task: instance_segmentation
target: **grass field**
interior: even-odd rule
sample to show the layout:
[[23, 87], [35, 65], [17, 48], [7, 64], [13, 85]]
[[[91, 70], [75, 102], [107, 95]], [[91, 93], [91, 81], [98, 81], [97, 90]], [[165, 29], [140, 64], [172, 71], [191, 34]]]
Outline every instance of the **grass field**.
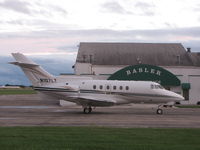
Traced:
[[110, 128], [88, 127], [0, 127], [0, 149], [5, 150], [199, 150], [200, 148], [200, 129], [165, 129], [157, 128], [159, 129], [143, 128]]
[[18, 89], [0, 89], [0, 95], [9, 95], [24, 94], [35, 94], [36, 92], [31, 88], [22, 88]]

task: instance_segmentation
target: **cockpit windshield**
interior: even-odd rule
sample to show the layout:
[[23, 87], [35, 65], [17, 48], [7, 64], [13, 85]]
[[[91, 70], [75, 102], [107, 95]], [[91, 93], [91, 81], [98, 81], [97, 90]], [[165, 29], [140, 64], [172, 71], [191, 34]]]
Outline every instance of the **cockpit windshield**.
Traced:
[[157, 84], [151, 84], [151, 89], [164, 89], [161, 85]]

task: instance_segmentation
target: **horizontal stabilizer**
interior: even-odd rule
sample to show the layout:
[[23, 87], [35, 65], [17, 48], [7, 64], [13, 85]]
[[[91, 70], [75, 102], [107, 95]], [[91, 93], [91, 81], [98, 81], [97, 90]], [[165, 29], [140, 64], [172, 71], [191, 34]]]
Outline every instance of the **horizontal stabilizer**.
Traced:
[[8, 63], [20, 66], [24, 66], [24, 67], [28, 66], [32, 67], [30, 66], [34, 67], [35, 65], [35, 67], [40, 65], [27, 63], [15, 62], [10, 62]]

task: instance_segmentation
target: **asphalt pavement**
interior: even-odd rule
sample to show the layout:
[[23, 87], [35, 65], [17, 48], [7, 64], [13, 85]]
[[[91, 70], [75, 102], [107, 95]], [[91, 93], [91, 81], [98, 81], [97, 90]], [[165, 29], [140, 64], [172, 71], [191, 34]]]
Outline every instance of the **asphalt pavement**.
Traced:
[[92, 126], [115, 127], [139, 127], [152, 128], [156, 127], [167, 128], [200, 128], [200, 108], [166, 108], [163, 115], [156, 115], [156, 105], [128, 105], [109, 107], [101, 107], [95, 108], [91, 114], [83, 114], [81, 106], [72, 105], [70, 104], [63, 107], [60, 106], [58, 101], [51, 99], [44, 99], [40, 98], [37, 94], [30, 95], [0, 95], [0, 126]]

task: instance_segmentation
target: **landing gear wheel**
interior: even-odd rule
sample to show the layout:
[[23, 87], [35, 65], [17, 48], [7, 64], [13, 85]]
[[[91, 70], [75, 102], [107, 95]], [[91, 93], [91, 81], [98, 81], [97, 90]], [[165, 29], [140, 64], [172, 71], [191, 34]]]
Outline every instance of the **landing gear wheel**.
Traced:
[[85, 107], [83, 111], [84, 111], [85, 114], [88, 114], [92, 112], [92, 108], [90, 107]]
[[161, 109], [157, 109], [156, 113], [160, 115], [163, 114], [163, 110]]

